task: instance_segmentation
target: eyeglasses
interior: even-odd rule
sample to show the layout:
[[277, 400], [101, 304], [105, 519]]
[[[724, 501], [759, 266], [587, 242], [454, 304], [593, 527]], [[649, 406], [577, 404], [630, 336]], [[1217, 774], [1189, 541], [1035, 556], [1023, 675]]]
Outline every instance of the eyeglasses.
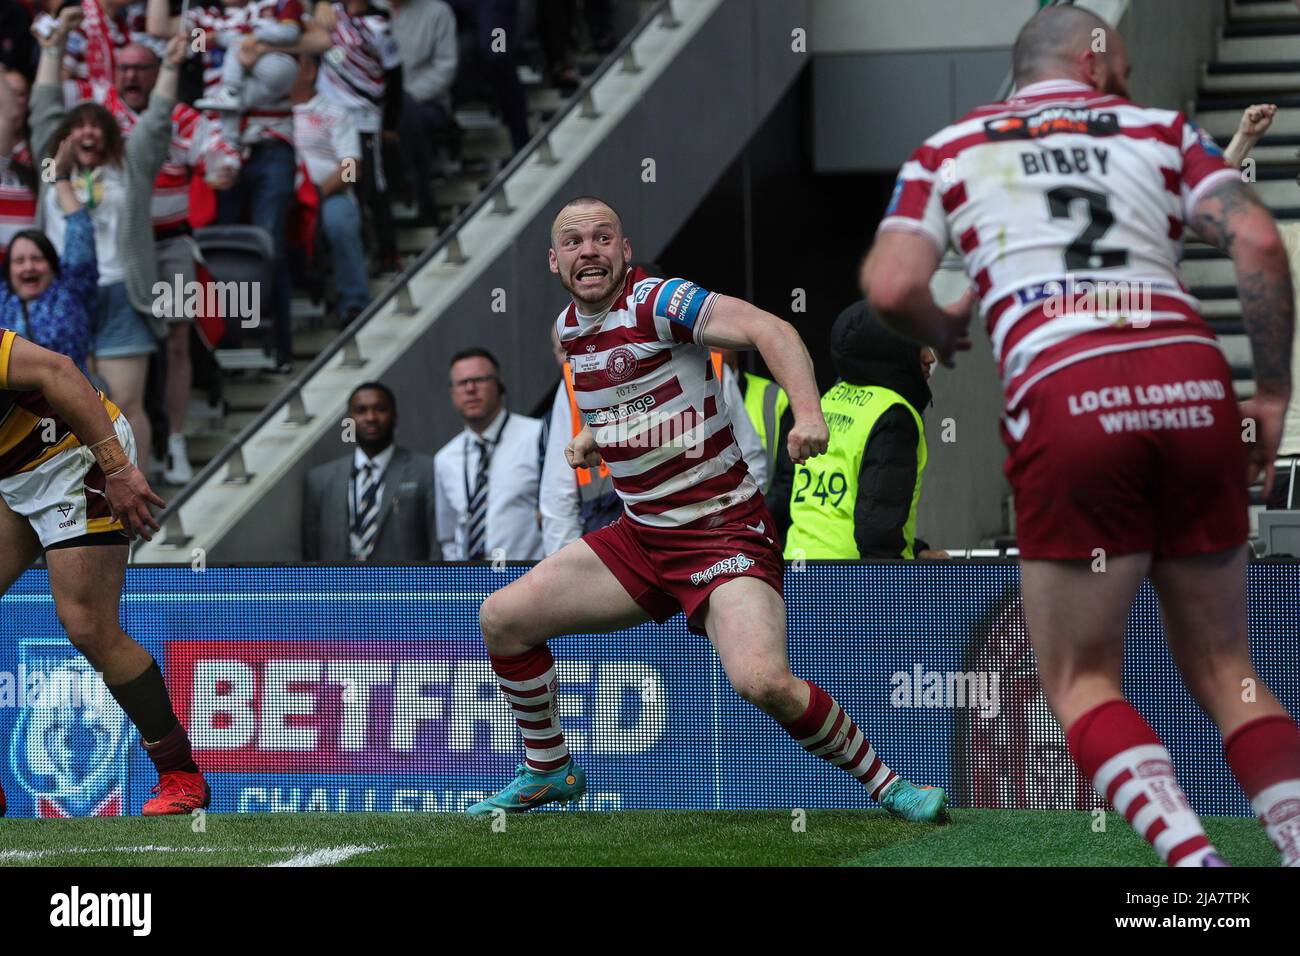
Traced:
[[472, 377], [456, 380], [454, 380], [450, 383], [453, 390], [463, 390], [472, 386], [476, 386], [486, 385], [487, 383], [497, 381], [497, 375], [484, 375], [482, 376]]

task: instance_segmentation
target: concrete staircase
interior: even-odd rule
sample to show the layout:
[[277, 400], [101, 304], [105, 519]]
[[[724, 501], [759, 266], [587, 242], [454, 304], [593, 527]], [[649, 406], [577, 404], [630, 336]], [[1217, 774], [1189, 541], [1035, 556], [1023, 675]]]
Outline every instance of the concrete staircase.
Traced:
[[[305, 290], [295, 286], [291, 303], [291, 316], [294, 327], [294, 372], [284, 375], [252, 370], [228, 372], [223, 375], [224, 402], [217, 407], [196, 389], [190, 401], [186, 432], [191, 463], [195, 474], [282, 393], [286, 385], [330, 343], [342, 327], [339, 316], [331, 312], [326, 301], [312, 298]], [[470, 204], [512, 156], [508, 132], [486, 103], [468, 102], [457, 107], [454, 118], [461, 131], [459, 156], [454, 160], [443, 159], [434, 177], [434, 193], [443, 221], [451, 222]], [[399, 255], [408, 260], [416, 257], [436, 241], [440, 233], [435, 228], [417, 225], [415, 205], [397, 200], [392, 206]], [[566, 94], [544, 84], [537, 70], [522, 65], [518, 73], [527, 93], [530, 129], [539, 128], [565, 102]], [[600, 63], [599, 55], [577, 53], [572, 59], [584, 75]], [[377, 297], [389, 286], [396, 274], [389, 272], [371, 277], [371, 294]], [[164, 490], [175, 487], [162, 482], [160, 474], [158, 483]]]
[[[1232, 0], [1218, 44], [1216, 59], [1204, 65], [1195, 106], [1196, 120], [1225, 148], [1236, 131], [1243, 109], [1255, 103], [1276, 103], [1280, 109], [1269, 131], [1250, 155], [1255, 162], [1255, 190], [1280, 223], [1300, 223], [1300, 70], [1300, 11], [1291, 0]], [[1188, 241], [1182, 270], [1185, 281], [1202, 303], [1203, 313], [1217, 332], [1233, 369], [1235, 390], [1240, 397], [1249, 397], [1254, 391], [1252, 359], [1242, 320], [1232, 262], [1222, 252], [1200, 241]]]
[[[1225, 148], [1237, 128], [1243, 109], [1254, 103], [1275, 103], [1281, 108], [1268, 134], [1250, 155], [1255, 161], [1255, 190], [1280, 222], [1300, 222], [1300, 188], [1295, 181], [1300, 169], [1300, 12], [1290, 0], [1233, 0], [1218, 46], [1217, 59], [1204, 65], [1195, 111], [1197, 121]], [[1188, 242], [1183, 269], [1184, 279], [1203, 303], [1205, 314], [1218, 333], [1233, 367], [1238, 395], [1246, 398], [1254, 392], [1250, 352], [1242, 323], [1232, 263], [1224, 254], [1202, 242]]]

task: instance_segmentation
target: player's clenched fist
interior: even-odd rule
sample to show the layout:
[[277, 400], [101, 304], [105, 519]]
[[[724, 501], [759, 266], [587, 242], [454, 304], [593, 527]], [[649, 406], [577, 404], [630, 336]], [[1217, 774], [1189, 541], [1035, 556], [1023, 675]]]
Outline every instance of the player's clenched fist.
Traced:
[[592, 468], [597, 467], [601, 464], [601, 458], [593, 435], [589, 427], [584, 427], [565, 448], [566, 458], [571, 468], [576, 469], [584, 467]]
[[804, 421], [796, 420], [788, 435], [787, 450], [792, 461], [797, 464], [803, 464], [808, 459], [825, 453], [828, 447], [829, 433], [824, 419], [819, 413], [815, 419]]

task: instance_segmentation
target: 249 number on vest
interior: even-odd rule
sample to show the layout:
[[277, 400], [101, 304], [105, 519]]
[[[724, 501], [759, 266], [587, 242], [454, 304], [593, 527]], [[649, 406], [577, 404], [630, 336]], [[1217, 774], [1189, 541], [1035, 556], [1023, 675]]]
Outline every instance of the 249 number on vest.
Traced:
[[813, 471], [804, 466], [798, 466], [796, 471], [793, 503], [803, 503], [806, 498], [814, 500], [818, 505], [825, 506], [838, 507], [848, 491], [848, 482], [843, 472], [837, 471], [828, 473], [820, 471], [815, 472], [815, 485]]

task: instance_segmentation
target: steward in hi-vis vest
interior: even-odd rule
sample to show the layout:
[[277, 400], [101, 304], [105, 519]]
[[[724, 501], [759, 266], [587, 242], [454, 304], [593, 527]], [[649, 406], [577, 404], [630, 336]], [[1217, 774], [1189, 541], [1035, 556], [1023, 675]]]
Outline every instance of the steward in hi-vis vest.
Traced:
[[832, 357], [839, 379], [820, 402], [831, 434], [828, 452], [795, 468], [790, 503], [791, 526], [786, 541], [786, 559], [913, 558], [927, 546], [915, 536], [916, 511], [927, 456], [922, 411], [932, 398], [927, 382], [934, 353], [894, 334], [876, 320], [862, 301], [840, 313], [831, 332]]

